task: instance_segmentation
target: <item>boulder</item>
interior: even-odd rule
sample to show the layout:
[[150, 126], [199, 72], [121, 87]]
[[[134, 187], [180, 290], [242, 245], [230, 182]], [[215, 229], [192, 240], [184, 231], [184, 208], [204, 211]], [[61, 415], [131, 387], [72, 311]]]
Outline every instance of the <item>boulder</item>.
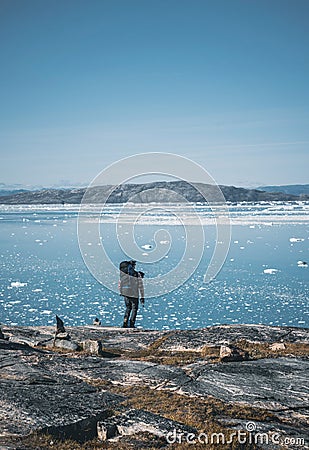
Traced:
[[101, 341], [88, 339], [89, 340], [82, 341], [80, 344], [83, 351], [92, 355], [103, 355], [102, 344], [102, 342]]
[[243, 361], [250, 359], [249, 358], [248, 352], [245, 351], [235, 346], [229, 345], [221, 345], [220, 350], [220, 361], [222, 362]]
[[283, 343], [274, 343], [272, 344], [271, 344], [269, 348], [273, 351], [277, 351], [284, 350], [286, 349], [286, 345]]
[[55, 342], [47, 346], [51, 348], [54, 347], [55, 347], [66, 350], [73, 351], [77, 351], [81, 348], [80, 347], [76, 342], [68, 340], [63, 339], [56, 339]]

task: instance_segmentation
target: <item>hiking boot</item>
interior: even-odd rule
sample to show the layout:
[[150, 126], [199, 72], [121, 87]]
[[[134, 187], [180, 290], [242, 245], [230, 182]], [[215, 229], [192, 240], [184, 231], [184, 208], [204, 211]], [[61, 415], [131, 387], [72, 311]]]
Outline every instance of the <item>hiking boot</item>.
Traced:
[[136, 328], [134, 323], [130, 321], [130, 328]]
[[128, 327], [128, 325], [127, 321], [124, 321], [123, 324], [124, 325], [121, 327], [126, 328]]

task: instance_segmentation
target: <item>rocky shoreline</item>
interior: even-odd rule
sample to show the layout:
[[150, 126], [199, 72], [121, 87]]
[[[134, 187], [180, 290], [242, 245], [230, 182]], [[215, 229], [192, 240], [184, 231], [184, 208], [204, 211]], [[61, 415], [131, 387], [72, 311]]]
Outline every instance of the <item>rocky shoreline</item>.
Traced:
[[[18, 327], [2, 326], [0, 336], [1, 397], [0, 402], [0, 449], [90, 448], [205, 448], [205, 444], [196, 440], [200, 433], [209, 440], [209, 448], [282, 448], [309, 448], [309, 389], [308, 384], [309, 362], [309, 329], [265, 326], [261, 325], [223, 325], [203, 329], [163, 331], [151, 330], [135, 330], [96, 326], [66, 328], [65, 332], [56, 334], [54, 327]], [[244, 433], [243, 443], [239, 442], [239, 432]], [[232, 444], [228, 444], [231, 433], [235, 433]], [[188, 441], [188, 437], [196, 442], [194, 446]]]

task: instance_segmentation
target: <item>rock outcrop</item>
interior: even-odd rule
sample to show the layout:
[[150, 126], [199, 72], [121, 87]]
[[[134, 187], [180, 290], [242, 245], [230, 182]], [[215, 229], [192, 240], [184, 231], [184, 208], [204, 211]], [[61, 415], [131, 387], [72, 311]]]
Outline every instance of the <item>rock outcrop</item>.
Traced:
[[[174, 331], [135, 330], [94, 326], [66, 328], [71, 340], [62, 340], [75, 345], [64, 350], [52, 345], [55, 333], [52, 327], [2, 327], [5, 340], [0, 338], [0, 448], [22, 448], [23, 439], [35, 432], [51, 434], [56, 439], [73, 439], [81, 443], [97, 437], [108, 442], [112, 449], [115, 439], [119, 442], [137, 433], [147, 433], [160, 440], [162, 447], [168, 445], [167, 434], [174, 432], [178, 435], [196, 434], [202, 430], [194, 421], [187, 421], [185, 413], [176, 420], [168, 414], [175, 406], [175, 399], [181, 397], [184, 402], [221, 402], [221, 407], [209, 408], [209, 418], [216, 422], [222, 433], [234, 428], [247, 430], [245, 425], [254, 418], [254, 425], [268, 436], [275, 432], [286, 437], [297, 435], [304, 449], [308, 445], [309, 395], [307, 376], [309, 372], [309, 329], [242, 325], [226, 325], [196, 330]], [[148, 392], [164, 393], [171, 402], [163, 415], [155, 412], [147, 401], [138, 393], [141, 389], [146, 397]], [[128, 404], [128, 394], [134, 389], [138, 408]], [[241, 413], [235, 417], [230, 413], [236, 405]]]
[[182, 433], [183, 437], [190, 433], [197, 434], [197, 430], [193, 427], [189, 427], [181, 423], [167, 419], [157, 414], [155, 414], [142, 410], [138, 410], [130, 410], [120, 415], [116, 415], [97, 424], [98, 438], [103, 441], [119, 436], [130, 435], [142, 432], [147, 432], [163, 438], [175, 430], [177, 434]]

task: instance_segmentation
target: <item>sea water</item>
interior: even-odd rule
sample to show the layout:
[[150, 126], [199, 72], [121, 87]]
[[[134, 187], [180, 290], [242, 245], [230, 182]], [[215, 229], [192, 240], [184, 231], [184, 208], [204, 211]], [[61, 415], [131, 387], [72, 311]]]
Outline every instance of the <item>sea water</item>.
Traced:
[[[141, 260], [137, 264], [137, 269], [145, 272], [146, 300], [145, 307], [140, 307], [136, 325], [148, 329], [188, 329], [220, 324], [257, 323], [282, 326], [309, 327], [309, 267], [299, 262], [308, 263], [309, 226], [309, 202], [289, 203], [231, 204], [229, 208], [232, 233], [230, 247], [222, 269], [210, 283], [204, 283], [204, 276], [216, 243], [216, 229], [211, 219], [212, 209], [202, 204], [190, 205], [200, 217], [205, 237], [201, 259], [190, 277], [174, 290], [158, 297], [147, 298], [147, 278], [158, 277], [176, 267], [185, 250], [187, 230], [164, 205], [161, 210], [152, 207], [146, 215], [146, 222], [140, 221], [134, 228], [136, 245], [141, 249]], [[78, 205], [24, 205], [14, 206], [0, 205], [0, 256], [1, 268], [0, 291], [0, 323], [22, 325], [50, 325], [55, 323], [55, 314], [59, 315], [67, 325], [90, 325], [96, 316], [107, 326], [121, 326], [125, 307], [124, 302], [116, 289], [110, 290], [100, 283], [90, 272], [81, 254], [78, 242], [77, 225], [79, 209]], [[118, 242], [116, 223], [122, 205], [110, 205], [100, 212], [100, 230], [101, 238], [111, 261], [117, 267], [126, 256]], [[163, 229], [170, 239], [161, 242], [169, 250], [158, 262], [148, 262], [155, 244], [156, 232]], [[87, 214], [93, 218], [98, 214], [99, 206], [89, 206]], [[186, 214], [186, 206], [181, 206], [180, 214]], [[114, 285], [118, 286], [118, 279], [115, 275]], [[132, 211], [137, 209], [132, 204]]]

